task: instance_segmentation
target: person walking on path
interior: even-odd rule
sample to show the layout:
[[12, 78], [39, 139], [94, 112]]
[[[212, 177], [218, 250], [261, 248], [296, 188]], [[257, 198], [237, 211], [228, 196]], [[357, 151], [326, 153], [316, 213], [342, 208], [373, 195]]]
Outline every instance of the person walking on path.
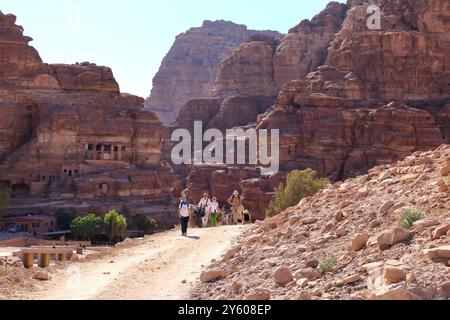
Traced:
[[213, 197], [212, 201], [210, 205], [211, 219], [211, 225], [212, 227], [216, 227], [217, 225], [217, 220], [220, 213], [220, 206], [218, 202], [216, 197]]
[[210, 219], [210, 210], [211, 200], [209, 199], [209, 195], [208, 193], [204, 193], [203, 197], [199, 202], [198, 206], [198, 210], [203, 211], [202, 214], [204, 213], [204, 215], [202, 218], [203, 227], [205, 227], [207, 226]]
[[243, 222], [243, 216], [244, 208], [242, 204], [243, 199], [237, 190], [235, 190], [228, 200], [229, 205], [231, 206], [233, 217], [233, 224], [237, 224], [239, 220]]
[[187, 236], [187, 231], [189, 222], [189, 218], [191, 213], [190, 205], [187, 199], [186, 194], [183, 193], [180, 200], [179, 209], [180, 224], [181, 223], [182, 236]]

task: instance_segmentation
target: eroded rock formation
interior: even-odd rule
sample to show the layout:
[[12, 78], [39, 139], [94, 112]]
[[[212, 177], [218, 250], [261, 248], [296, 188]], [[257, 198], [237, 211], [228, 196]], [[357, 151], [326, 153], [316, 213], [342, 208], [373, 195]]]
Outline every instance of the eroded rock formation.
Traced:
[[157, 218], [162, 226], [173, 224], [177, 219], [172, 194], [175, 184], [172, 168], [161, 164], [161, 153], [165, 138], [163, 126], [155, 115], [143, 108], [144, 99], [120, 93], [111, 69], [88, 63], [73, 65], [49, 65], [42, 62], [36, 50], [27, 44], [31, 39], [23, 35], [23, 29], [15, 24], [15, 16], [0, 14], [0, 80], [3, 86], [0, 90], [0, 108], [2, 116], [0, 120], [0, 167], [7, 173], [4, 183], [12, 188], [13, 196], [7, 214], [53, 213], [60, 210], [81, 214], [92, 212], [100, 214], [114, 208], [128, 215], [144, 214]]
[[172, 47], [162, 63], [159, 71], [154, 78], [152, 91], [150, 96], [146, 102], [146, 106], [152, 111], [165, 123], [171, 123], [175, 121], [181, 108], [191, 99], [212, 98], [210, 91], [213, 83], [219, 73], [221, 61], [226, 58], [237, 48], [251, 36], [256, 35], [268, 35], [274, 37], [282, 37], [278, 32], [248, 30], [246, 26], [226, 21], [205, 21], [201, 27], [189, 29], [186, 33], [178, 35]]
[[[221, 98], [239, 97], [243, 99], [253, 99], [258, 95], [266, 98], [281, 88], [275, 103], [265, 113], [253, 116], [257, 122], [256, 127], [260, 129], [280, 129], [281, 137], [280, 153], [281, 171], [273, 180], [282, 182], [289, 171], [296, 169], [312, 168], [334, 181], [364, 173], [373, 166], [391, 163], [418, 150], [428, 149], [450, 142], [449, 106], [450, 102], [450, 64], [450, 39], [447, 22], [450, 16], [448, 1], [378, 1], [381, 11], [381, 30], [372, 30], [367, 27], [367, 7], [374, 1], [349, 1], [347, 5], [332, 3], [320, 14], [310, 21], [303, 21], [273, 47], [267, 38], [259, 38], [244, 44], [229, 58], [224, 61], [215, 85], [217, 96]], [[274, 184], [266, 184], [266, 178], [258, 178], [260, 182], [259, 192], [254, 181], [251, 193], [266, 197]], [[273, 63], [269, 63], [269, 51], [274, 50]], [[240, 125], [238, 120], [226, 123], [232, 127]], [[273, 70], [272, 88], [268, 75]], [[195, 102], [185, 108], [195, 109]], [[247, 204], [250, 209], [258, 211], [252, 204]], [[245, 178], [239, 182], [241, 192]], [[208, 188], [214, 189], [214, 180]]]

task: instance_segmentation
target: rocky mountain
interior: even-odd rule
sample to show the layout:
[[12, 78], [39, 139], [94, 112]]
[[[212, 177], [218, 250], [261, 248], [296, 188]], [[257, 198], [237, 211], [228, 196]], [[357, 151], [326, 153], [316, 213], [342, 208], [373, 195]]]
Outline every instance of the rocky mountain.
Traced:
[[[264, 218], [263, 208], [268, 204], [260, 199], [270, 199], [274, 187], [285, 179], [287, 173], [295, 169], [313, 168], [321, 175], [335, 181], [362, 174], [372, 167], [397, 161], [416, 151], [434, 148], [444, 143], [450, 143], [449, 109], [450, 105], [449, 36], [447, 20], [450, 16], [449, 1], [438, 0], [434, 1], [380, 1], [378, 3], [381, 10], [381, 29], [375, 30], [367, 28], [367, 8], [374, 1], [348, 1], [347, 5], [330, 3], [324, 11], [310, 21], [303, 21], [277, 44], [266, 38], [244, 44], [225, 62], [215, 84], [217, 96], [224, 99], [220, 107], [215, 104], [217, 115], [229, 114], [224, 122], [231, 126], [253, 126], [260, 129], [280, 129], [280, 173], [272, 177], [255, 177], [251, 174], [241, 174], [242, 178], [233, 182], [226, 194], [237, 188], [247, 196], [247, 206], [260, 218]], [[270, 102], [270, 95], [277, 91], [281, 87], [274, 105], [258, 115], [261, 109], [247, 108], [244, 99], [253, 101], [255, 96]], [[194, 195], [215, 187], [214, 174], [216, 168], [212, 165], [209, 171], [204, 167], [201, 172], [208, 172], [202, 184], [192, 184]], [[203, 120], [209, 127], [214, 115], [195, 113], [196, 101], [191, 101], [185, 108], [196, 120]], [[233, 107], [234, 114], [228, 106], [238, 96], [240, 107]], [[254, 114], [240, 118], [243, 109]], [[248, 123], [248, 118], [255, 118], [256, 125]], [[270, 62], [270, 52], [274, 52], [273, 63]], [[274, 71], [272, 81], [269, 75]]]
[[162, 226], [172, 224], [178, 220], [171, 195], [176, 183], [171, 167], [161, 164], [162, 147], [166, 138], [164, 128], [155, 115], [143, 108], [144, 99], [120, 93], [111, 69], [86, 62], [74, 65], [53, 65], [43, 63], [36, 50], [28, 44], [31, 38], [24, 36], [22, 27], [15, 24], [16, 16], [0, 13], [0, 109], [0, 169], [6, 173], [5, 180], [0, 183], [11, 188], [13, 195], [7, 214], [54, 213], [59, 210], [80, 214], [91, 212], [102, 213], [114, 208], [128, 215], [142, 214], [156, 217]]
[[148, 109], [156, 113], [163, 123], [170, 123], [174, 122], [181, 108], [190, 100], [202, 98], [211, 98], [212, 85], [219, 73], [221, 61], [227, 57], [251, 36], [268, 36], [280, 39], [281, 34], [273, 31], [260, 31], [250, 30], [245, 26], [226, 21], [205, 21], [201, 27], [193, 28], [184, 33], [177, 36], [172, 47], [164, 59], [158, 72], [153, 80], [153, 86], [151, 94], [145, 103]]
[[[385, 300], [413, 300], [429, 299], [446, 300], [450, 298], [450, 203], [449, 198], [450, 146], [443, 145], [434, 151], [418, 152], [392, 165], [384, 165], [371, 169], [368, 174], [331, 185], [314, 196], [304, 199], [296, 206], [287, 210], [276, 217], [256, 224], [243, 236], [237, 239], [234, 246], [218, 261], [205, 270], [199, 279], [203, 282], [193, 293], [193, 299], [302, 300], [360, 300], [364, 299]], [[402, 223], [405, 210], [416, 210], [418, 219], [409, 230]]]

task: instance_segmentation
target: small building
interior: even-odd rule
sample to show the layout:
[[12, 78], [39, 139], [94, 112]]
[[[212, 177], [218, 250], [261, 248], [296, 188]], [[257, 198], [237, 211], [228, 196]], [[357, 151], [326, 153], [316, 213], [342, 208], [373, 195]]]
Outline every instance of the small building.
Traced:
[[8, 230], [10, 226], [18, 226], [20, 232], [26, 232], [40, 234], [45, 233], [52, 232], [57, 230], [57, 217], [37, 215], [35, 216], [28, 215], [30, 216], [25, 216], [9, 217], [0, 219], [0, 230], [4, 231]]

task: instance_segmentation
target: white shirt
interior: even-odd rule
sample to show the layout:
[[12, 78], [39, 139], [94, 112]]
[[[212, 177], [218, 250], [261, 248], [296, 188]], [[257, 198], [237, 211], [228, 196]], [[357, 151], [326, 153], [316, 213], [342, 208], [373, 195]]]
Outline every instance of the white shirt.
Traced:
[[202, 198], [199, 203], [198, 206], [200, 208], [206, 208], [210, 207], [211, 201], [208, 197], [208, 199]]
[[180, 202], [179, 209], [180, 209], [180, 213], [181, 217], [189, 217], [189, 204], [187, 202], [183, 204], [183, 203]]
[[217, 202], [211, 202], [210, 207], [211, 212], [214, 213], [218, 213], [219, 209], [218, 211], [219, 207], [219, 203]]

